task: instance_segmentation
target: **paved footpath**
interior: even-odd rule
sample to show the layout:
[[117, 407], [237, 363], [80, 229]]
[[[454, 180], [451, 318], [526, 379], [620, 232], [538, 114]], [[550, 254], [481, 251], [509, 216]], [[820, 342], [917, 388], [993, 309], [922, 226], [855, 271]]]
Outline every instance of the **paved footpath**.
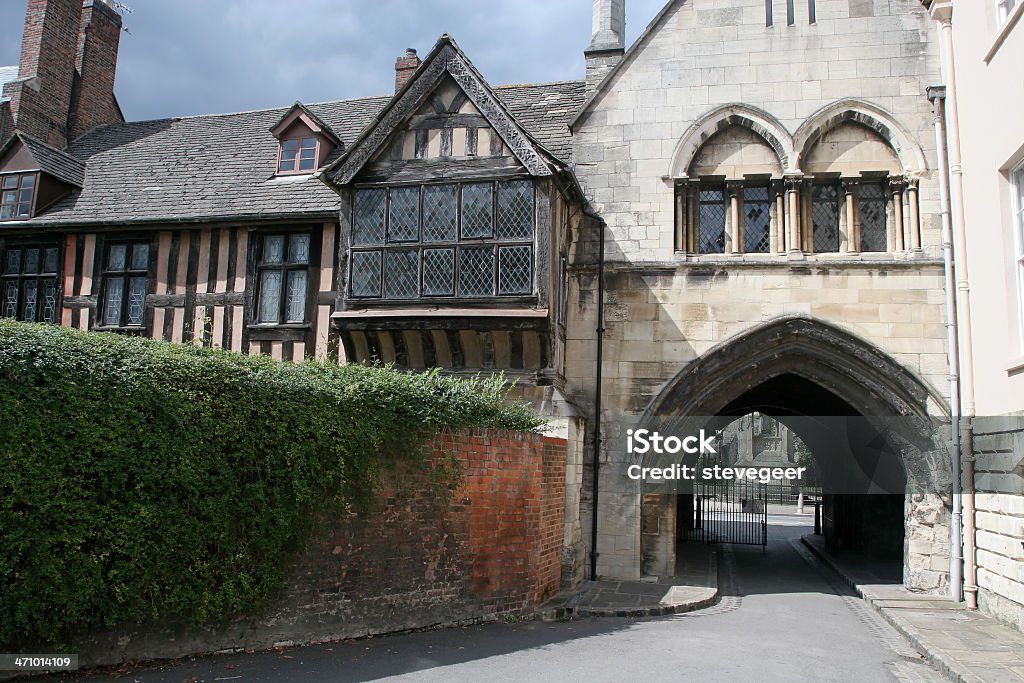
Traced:
[[172, 682], [355, 681], [591, 681], [595, 682], [700, 680], [713, 683], [840, 682], [909, 681], [923, 683], [945, 680], [833, 572], [819, 562], [799, 541], [809, 528], [791, 520], [772, 525], [767, 553], [758, 548], [721, 549], [719, 556], [719, 602], [712, 607], [677, 615], [641, 618], [594, 617], [554, 623], [535, 621], [433, 631], [248, 655], [218, 656], [80, 677], [84, 681]]
[[845, 557], [836, 558], [826, 553], [821, 537], [805, 536], [802, 541], [821, 559], [832, 566], [871, 606], [904, 635], [938, 668], [954, 680], [966, 683], [1024, 683], [1024, 634], [949, 599], [912, 593], [897, 584], [879, 583], [870, 563], [854, 561]]

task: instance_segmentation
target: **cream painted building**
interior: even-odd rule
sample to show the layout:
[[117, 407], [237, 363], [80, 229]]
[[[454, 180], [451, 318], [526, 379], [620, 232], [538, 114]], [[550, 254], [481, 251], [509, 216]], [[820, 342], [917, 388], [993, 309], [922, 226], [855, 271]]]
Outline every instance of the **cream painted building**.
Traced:
[[1024, 630], [1024, 379], [1024, 128], [1017, 124], [1024, 109], [1024, 20], [1024, 5], [1019, 0], [933, 1], [927, 3], [935, 24], [934, 33], [942, 47], [942, 81], [947, 87], [945, 114], [950, 167], [951, 222], [957, 254], [960, 336], [964, 414], [973, 417], [974, 480], [974, 515], [965, 519], [968, 600], [973, 582], [977, 584], [977, 603], [982, 610]]

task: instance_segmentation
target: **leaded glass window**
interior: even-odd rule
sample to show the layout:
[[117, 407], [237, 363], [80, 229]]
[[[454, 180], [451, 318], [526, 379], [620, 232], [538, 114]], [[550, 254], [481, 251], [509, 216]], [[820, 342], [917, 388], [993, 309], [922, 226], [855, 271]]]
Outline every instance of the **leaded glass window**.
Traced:
[[771, 202], [768, 186], [756, 187], [745, 187], [743, 191], [744, 237], [744, 251], [750, 253], [767, 253], [770, 248], [770, 210]]
[[353, 234], [349, 276], [349, 294], [354, 298], [396, 300], [406, 300], [424, 297], [482, 297], [531, 295], [534, 288], [535, 199], [532, 180], [518, 180], [356, 190], [353, 206]]
[[725, 246], [725, 191], [720, 189], [711, 189], [709, 190], [700, 190], [698, 194], [699, 203], [698, 208], [698, 243], [699, 253], [723, 253]]
[[353, 297], [380, 297], [382, 293], [381, 287], [382, 279], [382, 251], [361, 251], [352, 253], [351, 266], [351, 291]]
[[423, 242], [453, 242], [457, 239], [458, 227], [458, 185], [434, 185], [425, 187], [423, 191]]
[[530, 247], [498, 247], [498, 294], [529, 294], [532, 287], [532, 261]]
[[493, 185], [489, 183], [463, 185], [462, 192], [462, 239], [490, 238], [493, 234]]
[[59, 291], [58, 287], [59, 247], [56, 243], [15, 243], [9, 243], [0, 260], [0, 316], [13, 318], [28, 322], [57, 322]]
[[395, 188], [390, 192], [388, 231], [388, 242], [402, 242], [417, 241], [419, 237], [419, 216], [420, 187], [411, 188]]
[[423, 288], [422, 292], [424, 296], [454, 296], [455, 249], [426, 249], [423, 253]]
[[887, 191], [882, 182], [861, 182], [858, 186], [858, 211], [860, 219], [860, 241], [859, 250], [863, 252], [882, 252], [887, 250]]
[[485, 296], [494, 294], [494, 252], [492, 247], [468, 247], [460, 250], [459, 261], [459, 279], [460, 293], [466, 296]]
[[101, 325], [108, 327], [133, 328], [142, 327], [145, 323], [145, 300], [148, 284], [150, 247], [149, 241], [108, 242], [105, 248], [105, 258], [103, 272], [103, 287]]
[[498, 239], [528, 239], [532, 237], [534, 218], [534, 191], [532, 181], [517, 181], [500, 184], [498, 188], [498, 216], [497, 235]]
[[835, 184], [813, 185], [811, 211], [814, 252], [837, 252], [839, 248], [839, 225], [840, 195], [839, 186]]
[[417, 298], [419, 294], [418, 261], [419, 257], [418, 250], [410, 249], [396, 249], [385, 252], [384, 287], [384, 297], [391, 299], [406, 299]]
[[373, 190], [361, 190], [356, 192], [355, 199], [353, 245], [376, 245], [383, 244], [385, 235], [385, 227], [387, 191], [375, 189]]
[[256, 242], [258, 250], [257, 275], [258, 287], [256, 307], [256, 322], [260, 324], [304, 323], [306, 319], [306, 310], [308, 295], [308, 271], [311, 259], [311, 235], [307, 233], [283, 233], [265, 234]]

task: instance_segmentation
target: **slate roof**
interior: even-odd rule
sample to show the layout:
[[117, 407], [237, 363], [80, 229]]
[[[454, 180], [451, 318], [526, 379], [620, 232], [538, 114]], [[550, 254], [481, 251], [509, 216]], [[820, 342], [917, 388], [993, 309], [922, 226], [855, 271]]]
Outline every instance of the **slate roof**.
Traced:
[[[116, 124], [97, 129], [73, 142], [65, 152], [87, 164], [84, 188], [63, 199], [41, 215], [16, 226], [160, 223], [185, 223], [278, 218], [285, 220], [331, 216], [341, 208], [337, 194], [314, 176], [274, 176], [278, 141], [268, 132], [292, 107], [267, 110]], [[584, 83], [580, 80], [554, 83], [498, 87], [493, 90], [523, 127], [551, 152], [567, 163], [571, 150], [568, 123], [584, 99]], [[306, 105], [310, 111], [326, 123], [346, 144], [351, 144], [391, 99], [391, 95]], [[340, 147], [326, 162], [331, 164], [343, 151]]]
[[22, 133], [19, 133], [15, 136], [23, 142], [38, 164], [40, 170], [62, 181], [79, 188], [83, 187], [85, 178], [85, 164], [80, 160]]

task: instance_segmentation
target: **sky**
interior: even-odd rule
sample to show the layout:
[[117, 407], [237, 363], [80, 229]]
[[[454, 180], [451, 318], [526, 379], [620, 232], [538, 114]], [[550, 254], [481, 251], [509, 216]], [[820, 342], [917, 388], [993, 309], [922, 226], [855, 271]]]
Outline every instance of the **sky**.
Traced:
[[[591, 2], [584, 0], [227, 0], [118, 0], [124, 19], [115, 92], [128, 121], [286, 106], [297, 100], [308, 103], [389, 94], [394, 90], [394, 61], [410, 46], [425, 56], [442, 33], [449, 32], [491, 85], [581, 79], [584, 75], [583, 52], [591, 38]], [[17, 65], [26, 0], [0, 0], [0, 65]], [[667, 0], [628, 0], [627, 5], [627, 44], [633, 43]]]

